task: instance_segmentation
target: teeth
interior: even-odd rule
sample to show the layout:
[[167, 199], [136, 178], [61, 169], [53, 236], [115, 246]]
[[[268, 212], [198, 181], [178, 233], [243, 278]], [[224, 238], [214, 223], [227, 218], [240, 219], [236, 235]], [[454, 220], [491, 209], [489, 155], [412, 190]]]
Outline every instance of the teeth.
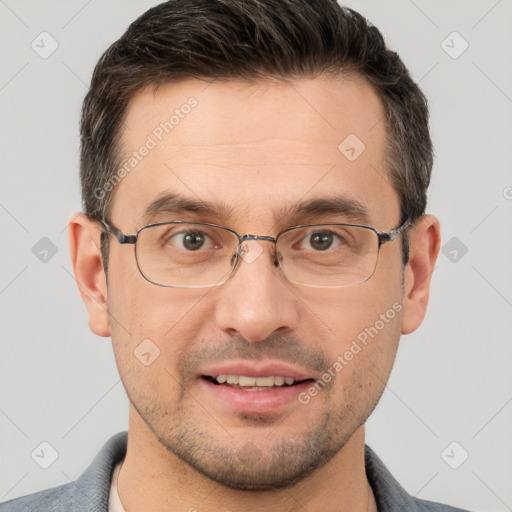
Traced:
[[277, 376], [255, 377], [232, 375], [220, 375], [216, 377], [216, 381], [220, 384], [228, 383], [226, 384], [238, 385], [241, 387], [268, 387], [288, 385], [293, 385], [296, 379], [289, 377]]
[[241, 386], [255, 386], [258, 379], [252, 377], [242, 376], [241, 376], [240, 375], [238, 384]]
[[260, 386], [263, 387], [267, 386], [270, 387], [274, 386], [275, 381], [273, 376], [268, 376], [270, 377], [260, 377], [256, 378], [256, 386]]

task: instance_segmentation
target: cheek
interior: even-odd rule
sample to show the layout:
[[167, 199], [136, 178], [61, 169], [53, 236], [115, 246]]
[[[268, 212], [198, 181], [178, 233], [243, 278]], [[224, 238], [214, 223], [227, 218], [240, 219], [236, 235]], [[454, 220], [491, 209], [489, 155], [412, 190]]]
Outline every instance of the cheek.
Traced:
[[336, 395], [343, 394], [343, 402], [356, 404], [358, 399], [372, 404], [380, 395], [387, 381], [395, 359], [401, 332], [402, 306], [401, 265], [388, 265], [386, 271], [376, 272], [370, 280], [359, 286], [336, 290], [310, 290], [304, 300], [310, 309], [321, 319], [322, 329], [317, 343], [323, 343], [323, 349], [331, 366], [331, 372], [336, 374]]
[[138, 372], [146, 363], [153, 368], [152, 372], [141, 374], [146, 379], [156, 379], [159, 372], [165, 371], [172, 377], [179, 378], [180, 362], [191, 346], [205, 338], [207, 319], [212, 317], [207, 300], [204, 300], [209, 290], [184, 290], [161, 287], [148, 282], [138, 274], [127, 272], [120, 280], [113, 274], [109, 287], [108, 305], [110, 314], [110, 323], [113, 345], [117, 364], [121, 374], [130, 371]]
[[400, 333], [401, 319], [401, 314], [394, 314], [396, 310], [390, 309], [387, 314], [395, 318], [386, 318], [388, 323], [378, 317], [374, 322], [367, 322], [366, 326], [340, 344], [338, 354], [333, 359], [339, 364], [335, 367], [339, 370], [336, 385], [336, 402], [350, 404], [350, 409], [356, 413], [365, 416], [371, 413], [382, 393], [388, 380], [396, 355]]
[[377, 328], [382, 327], [381, 315], [384, 315], [385, 330], [389, 332], [391, 323], [397, 332], [393, 335], [398, 338], [402, 304], [401, 272], [390, 269], [382, 275], [375, 275], [367, 282], [357, 286], [338, 289], [306, 289], [300, 290], [300, 298], [305, 305], [303, 318], [317, 318], [316, 322], [303, 321], [302, 328], [307, 336], [308, 323], [317, 326], [317, 336], [329, 342], [323, 348], [328, 353], [343, 351], [350, 345], [351, 341], [360, 337], [364, 341], [366, 330], [371, 328], [378, 322]]
[[139, 286], [127, 281], [124, 288], [117, 288], [115, 293], [109, 295], [112, 340], [116, 363], [126, 391], [132, 403], [140, 405], [146, 403], [167, 403], [175, 400], [180, 391], [180, 361], [190, 333], [183, 328], [187, 323], [185, 319], [185, 303], [162, 298], [157, 288], [156, 293], [149, 287], [159, 288], [150, 284]]

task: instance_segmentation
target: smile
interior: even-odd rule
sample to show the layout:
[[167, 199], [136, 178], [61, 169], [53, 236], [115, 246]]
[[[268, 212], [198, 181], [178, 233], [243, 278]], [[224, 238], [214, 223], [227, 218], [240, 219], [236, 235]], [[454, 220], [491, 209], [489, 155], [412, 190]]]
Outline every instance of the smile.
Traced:
[[225, 374], [214, 377], [204, 376], [208, 381], [221, 385], [225, 385], [248, 391], [264, 391], [275, 387], [292, 386], [297, 382], [304, 382], [302, 381], [296, 381], [296, 379], [292, 377], [278, 376], [263, 376], [257, 377], [242, 375], [223, 375]]

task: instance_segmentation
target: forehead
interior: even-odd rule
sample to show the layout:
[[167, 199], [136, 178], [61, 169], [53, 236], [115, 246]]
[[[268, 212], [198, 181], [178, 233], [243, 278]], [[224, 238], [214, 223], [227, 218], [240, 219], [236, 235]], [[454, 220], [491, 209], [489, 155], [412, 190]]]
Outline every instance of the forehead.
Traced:
[[386, 225], [398, 222], [398, 199], [389, 181], [384, 158], [386, 139], [384, 110], [380, 100], [369, 85], [356, 76], [292, 80], [268, 80], [251, 84], [239, 81], [213, 82], [190, 80], [143, 90], [134, 97], [128, 107], [122, 132], [118, 173], [122, 175], [114, 190], [112, 218], [125, 229], [141, 227], [147, 207], [167, 193], [218, 206], [227, 220], [257, 219], [263, 223], [279, 216], [283, 210], [292, 211], [300, 201], [344, 196], [365, 206], [370, 218]]

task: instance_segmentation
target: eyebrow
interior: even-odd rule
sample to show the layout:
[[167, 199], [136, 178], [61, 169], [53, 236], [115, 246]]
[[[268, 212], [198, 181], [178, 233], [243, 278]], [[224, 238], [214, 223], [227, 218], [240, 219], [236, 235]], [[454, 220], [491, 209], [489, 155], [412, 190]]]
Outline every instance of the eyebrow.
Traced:
[[229, 216], [231, 209], [223, 204], [215, 204], [197, 199], [189, 198], [173, 193], [164, 193], [158, 197], [147, 206], [140, 218], [143, 223], [149, 222], [157, 216], [164, 215], [171, 215], [185, 213], [194, 213], [199, 215], [220, 217], [220, 218]]
[[[365, 206], [357, 200], [343, 195], [338, 195], [325, 198], [315, 198], [282, 208], [277, 213], [276, 218], [282, 224], [296, 223], [303, 219], [319, 218], [327, 216], [342, 216], [344, 221], [358, 222], [368, 224], [371, 218]], [[226, 219], [233, 213], [233, 209], [222, 203], [215, 203], [187, 197], [173, 193], [163, 193], [147, 206], [140, 218], [142, 223], [146, 224], [158, 216], [191, 213], [201, 216], [211, 216], [221, 219]]]
[[343, 220], [347, 220], [366, 224], [370, 223], [370, 216], [365, 206], [357, 200], [346, 196], [339, 195], [325, 198], [316, 198], [303, 202], [281, 210], [279, 218], [287, 220], [296, 219], [301, 217], [316, 218], [324, 216], [342, 216]]

